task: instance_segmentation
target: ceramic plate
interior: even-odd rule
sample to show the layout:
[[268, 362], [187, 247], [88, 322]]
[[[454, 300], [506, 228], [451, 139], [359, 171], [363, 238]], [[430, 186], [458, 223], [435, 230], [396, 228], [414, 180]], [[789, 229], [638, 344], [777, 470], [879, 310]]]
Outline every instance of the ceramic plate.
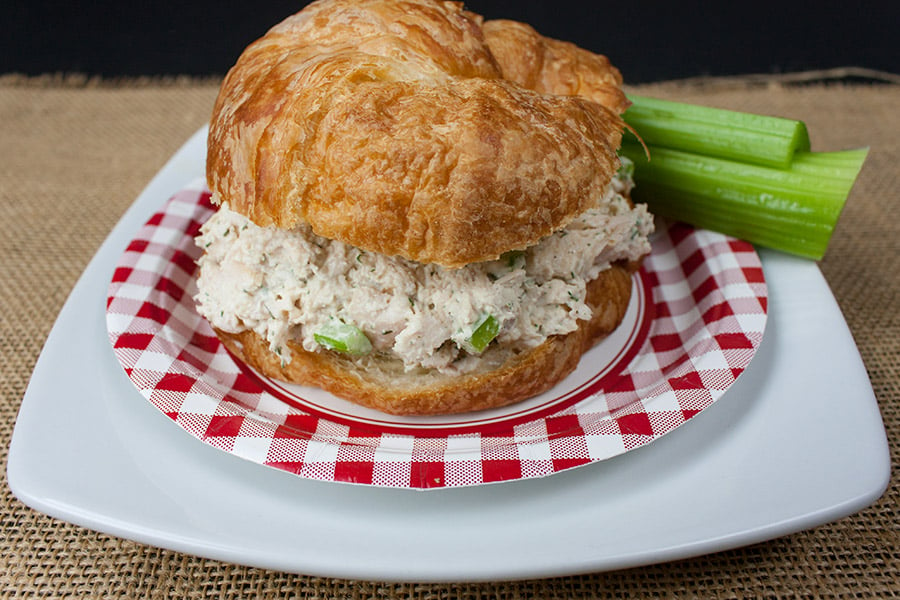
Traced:
[[106, 304], [110, 278], [128, 245], [155, 212], [203, 171], [205, 132], [200, 131], [173, 157], [124, 216], [80, 278], [48, 338], [22, 403], [9, 451], [8, 480], [14, 494], [29, 507], [78, 525], [145, 543], [229, 562], [322, 576], [399, 581], [472, 581], [555, 576], [627, 567], [691, 556], [765, 540], [849, 515], [875, 501], [887, 486], [890, 469], [886, 438], [875, 398], [855, 345], [825, 281], [815, 263], [767, 251], [758, 252], [768, 288], [766, 333], [751, 363], [719, 400], [667, 435], [624, 454], [546, 477], [423, 491], [319, 481], [257, 464], [196, 440], [140, 395], [113, 353], [106, 327]]

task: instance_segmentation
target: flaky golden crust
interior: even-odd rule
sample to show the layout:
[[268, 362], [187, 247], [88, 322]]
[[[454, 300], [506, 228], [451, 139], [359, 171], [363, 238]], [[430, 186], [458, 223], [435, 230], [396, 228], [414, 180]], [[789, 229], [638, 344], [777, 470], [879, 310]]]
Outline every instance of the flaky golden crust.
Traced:
[[[525, 248], [569, 222], [599, 198], [618, 166], [616, 150], [620, 144], [624, 103], [618, 72], [604, 59], [571, 45], [543, 38], [529, 28], [505, 22], [485, 23], [458, 3], [427, 0], [319, 0], [277, 26], [245, 50], [224, 81], [213, 112], [208, 141], [207, 180], [216, 197], [260, 225], [287, 228], [306, 221], [317, 234], [372, 251], [452, 267], [495, 258], [507, 250]], [[518, 52], [542, 57], [537, 71], [516, 58]]]
[[605, 106], [619, 114], [625, 111], [630, 104], [621, 88], [623, 81], [620, 73], [610, 62], [607, 57], [593, 53], [569, 42], [544, 37], [528, 24], [509, 20], [492, 20], [484, 23], [483, 30], [485, 41], [501, 69], [504, 78], [524, 87], [544, 94], [580, 96]]
[[593, 310], [592, 320], [580, 322], [578, 330], [566, 335], [552, 337], [536, 348], [515, 354], [493, 344], [484, 354], [481, 366], [474, 372], [456, 376], [421, 371], [405, 372], [399, 361], [375, 357], [366, 360], [350, 359], [330, 351], [309, 352], [293, 342], [288, 344], [292, 352], [291, 361], [282, 366], [280, 357], [271, 352], [263, 339], [251, 331], [234, 334], [216, 330], [217, 335], [234, 355], [267, 376], [294, 383], [319, 387], [347, 400], [387, 413], [401, 415], [428, 415], [461, 413], [500, 407], [529, 398], [553, 387], [575, 369], [583, 353], [614, 330], [624, 317], [632, 291], [631, 275], [638, 267], [637, 263], [617, 263], [588, 284], [587, 301]]

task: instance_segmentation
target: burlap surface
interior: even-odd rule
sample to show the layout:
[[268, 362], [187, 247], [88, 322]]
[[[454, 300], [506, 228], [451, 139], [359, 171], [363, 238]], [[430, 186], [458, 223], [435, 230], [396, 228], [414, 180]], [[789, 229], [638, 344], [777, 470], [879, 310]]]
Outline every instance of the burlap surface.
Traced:
[[[217, 82], [167, 81], [104, 83], [48, 78], [36, 80], [0, 77], [0, 384], [0, 455], [4, 466], [0, 491], [2, 530], [0, 549], [0, 597], [267, 598], [585, 598], [900, 597], [900, 525], [897, 518], [900, 486], [895, 478], [886, 494], [873, 507], [834, 523], [755, 546], [672, 563], [614, 572], [556, 579], [484, 584], [429, 585], [347, 581], [286, 574], [222, 563], [149, 547], [75, 527], [32, 511], [13, 497], [4, 480], [7, 451], [20, 401], [43, 342], [76, 279], [106, 235], [146, 183], [180, 145], [208, 118]], [[811, 129], [814, 149], [824, 150], [870, 146], [872, 151], [821, 266], [847, 319], [873, 383], [896, 460], [900, 435], [900, 224], [897, 186], [900, 179], [900, 86], [784, 85], [722, 79], [641, 87], [641, 93], [804, 119]]]

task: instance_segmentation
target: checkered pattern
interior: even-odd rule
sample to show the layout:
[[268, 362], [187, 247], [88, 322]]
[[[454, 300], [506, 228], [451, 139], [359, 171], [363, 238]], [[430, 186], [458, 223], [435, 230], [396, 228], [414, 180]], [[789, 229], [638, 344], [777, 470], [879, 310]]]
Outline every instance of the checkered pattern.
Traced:
[[604, 386], [574, 404], [526, 422], [494, 423], [490, 429], [405, 433], [336, 421], [280, 399], [233, 360], [194, 308], [196, 248], [192, 239], [213, 210], [201, 181], [178, 192], [143, 227], [124, 252], [113, 275], [107, 302], [107, 328], [116, 356], [140, 393], [185, 431], [208, 444], [229, 453], [311, 479], [403, 488], [455, 487], [543, 476], [618, 455], [646, 444], [677, 428], [716, 401], [745, 369], [761, 342], [766, 320], [767, 291], [759, 258], [751, 245], [721, 235], [675, 224], [656, 234], [652, 254], [645, 260], [642, 281], [649, 289], [649, 332], [633, 359], [624, 369], [603, 379]]

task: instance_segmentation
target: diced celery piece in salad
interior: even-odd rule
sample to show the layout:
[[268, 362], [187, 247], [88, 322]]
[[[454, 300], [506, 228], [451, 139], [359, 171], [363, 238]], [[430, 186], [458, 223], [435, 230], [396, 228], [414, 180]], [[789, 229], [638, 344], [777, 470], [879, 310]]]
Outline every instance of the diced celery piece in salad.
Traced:
[[353, 356], [361, 356], [372, 352], [372, 344], [361, 329], [351, 324], [345, 323], [337, 319], [332, 319], [313, 335], [315, 341], [324, 348]]
[[477, 353], [481, 353], [499, 333], [500, 325], [497, 319], [489, 314], [484, 314], [474, 324], [472, 333], [468, 340], [468, 346]]

